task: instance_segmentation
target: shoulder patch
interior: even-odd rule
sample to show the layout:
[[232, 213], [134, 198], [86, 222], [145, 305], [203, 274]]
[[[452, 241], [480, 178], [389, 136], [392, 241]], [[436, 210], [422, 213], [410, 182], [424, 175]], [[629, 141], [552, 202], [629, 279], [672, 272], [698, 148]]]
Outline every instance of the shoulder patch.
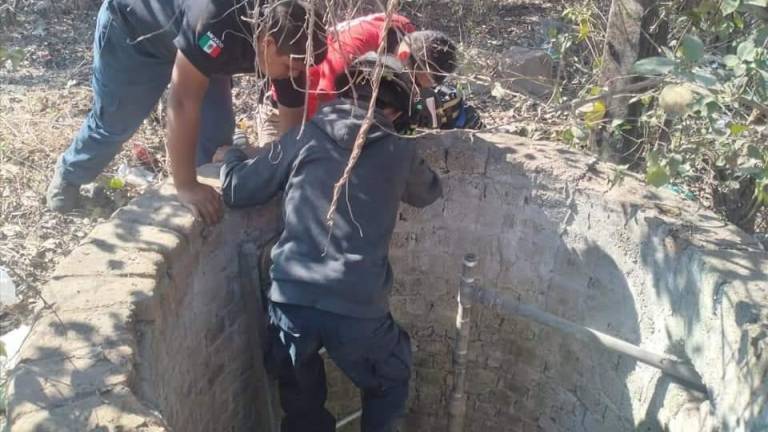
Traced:
[[223, 47], [223, 43], [210, 32], [208, 32], [199, 38], [198, 43], [201, 49], [214, 59], [220, 54]]

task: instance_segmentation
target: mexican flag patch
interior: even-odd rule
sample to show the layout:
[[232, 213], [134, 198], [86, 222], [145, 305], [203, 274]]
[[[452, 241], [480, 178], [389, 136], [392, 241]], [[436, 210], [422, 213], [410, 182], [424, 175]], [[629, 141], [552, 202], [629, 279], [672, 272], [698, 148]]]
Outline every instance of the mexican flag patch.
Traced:
[[209, 55], [213, 58], [216, 58], [221, 52], [223, 45], [211, 32], [207, 32], [207, 33], [201, 36], [198, 41], [199, 46]]

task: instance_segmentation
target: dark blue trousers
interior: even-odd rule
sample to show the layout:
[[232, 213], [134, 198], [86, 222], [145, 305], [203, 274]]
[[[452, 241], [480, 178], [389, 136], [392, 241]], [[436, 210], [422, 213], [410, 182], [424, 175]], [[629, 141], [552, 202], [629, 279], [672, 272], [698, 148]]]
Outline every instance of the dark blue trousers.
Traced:
[[[176, 51], [172, 41], [174, 30], [153, 36], [151, 40], [139, 41], [132, 40], [112, 14], [112, 0], [104, 0], [98, 15], [93, 46], [92, 107], [79, 131], [59, 161], [61, 172], [67, 183], [82, 184], [90, 182], [108, 165], [153, 109], [170, 81]], [[230, 76], [213, 76], [210, 81], [201, 112], [201, 124], [197, 149], [197, 165], [208, 163], [219, 146], [231, 144], [235, 125], [232, 103]]]
[[330, 432], [335, 430], [335, 419], [324, 407], [327, 395], [326, 381], [323, 361], [318, 352], [324, 346], [334, 362], [354, 383], [362, 391], [362, 432], [391, 432], [404, 415], [411, 369], [411, 346], [408, 334], [400, 328], [390, 315], [377, 319], [363, 319], [339, 315], [308, 307], [275, 303], [269, 303], [270, 343], [267, 352], [267, 366], [278, 377], [281, 405], [284, 412], [281, 432]]

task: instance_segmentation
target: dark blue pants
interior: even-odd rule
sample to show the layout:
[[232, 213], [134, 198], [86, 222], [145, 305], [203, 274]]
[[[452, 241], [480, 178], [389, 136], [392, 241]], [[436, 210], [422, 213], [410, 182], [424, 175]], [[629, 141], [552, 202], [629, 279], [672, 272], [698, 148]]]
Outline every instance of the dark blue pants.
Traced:
[[[93, 74], [92, 78], [93, 100], [92, 108], [74, 139], [59, 161], [64, 180], [75, 185], [91, 182], [112, 160], [127, 140], [132, 136], [152, 110], [170, 82], [175, 52], [172, 41], [172, 35], [165, 34], [154, 36], [152, 41], [133, 41], [126, 33], [119, 22], [111, 15], [112, 0], [107, 0], [102, 3], [97, 20], [93, 48]], [[232, 105], [231, 76], [212, 76], [201, 112], [201, 124], [197, 152], [198, 165], [208, 163], [219, 146], [231, 144], [235, 124]]]
[[330, 432], [335, 430], [335, 419], [324, 407], [327, 395], [324, 363], [318, 352], [324, 346], [331, 359], [354, 383], [362, 392], [362, 432], [390, 432], [404, 415], [411, 369], [411, 346], [408, 334], [397, 325], [391, 315], [377, 319], [363, 319], [339, 315], [308, 307], [275, 303], [270, 303], [269, 310], [271, 343], [267, 351], [267, 366], [278, 377], [281, 405], [285, 415], [282, 421], [281, 432]]

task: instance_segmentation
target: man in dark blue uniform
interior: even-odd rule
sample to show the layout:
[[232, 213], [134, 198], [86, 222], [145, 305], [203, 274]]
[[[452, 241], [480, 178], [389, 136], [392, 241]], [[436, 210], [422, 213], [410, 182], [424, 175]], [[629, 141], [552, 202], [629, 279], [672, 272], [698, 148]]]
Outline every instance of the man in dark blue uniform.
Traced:
[[[320, 12], [297, 0], [273, 1], [266, 5], [254, 0], [105, 0], [98, 15], [94, 40], [93, 89], [93, 106], [76, 137], [59, 159], [46, 196], [49, 208], [63, 213], [78, 206], [80, 185], [90, 182], [106, 167], [149, 114], [169, 84], [167, 145], [173, 178], [180, 200], [207, 223], [216, 223], [222, 215], [221, 197], [214, 189], [197, 181], [195, 166], [209, 162], [218, 147], [231, 144], [234, 125], [231, 91], [232, 74], [258, 72], [272, 80], [277, 90], [281, 133], [301, 122], [304, 102], [303, 81], [306, 64], [318, 64], [324, 59], [326, 44], [325, 29]], [[311, 53], [306, 53], [309, 37], [313, 48]]]

